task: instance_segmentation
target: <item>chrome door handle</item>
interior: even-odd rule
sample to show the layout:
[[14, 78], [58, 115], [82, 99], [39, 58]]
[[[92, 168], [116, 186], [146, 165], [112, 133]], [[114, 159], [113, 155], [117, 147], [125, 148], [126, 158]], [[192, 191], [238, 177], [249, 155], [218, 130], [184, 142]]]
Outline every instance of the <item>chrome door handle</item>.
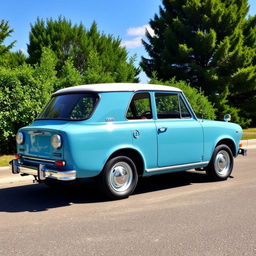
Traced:
[[166, 132], [168, 128], [166, 127], [160, 127], [162, 128], [158, 128], [158, 132], [161, 133]]

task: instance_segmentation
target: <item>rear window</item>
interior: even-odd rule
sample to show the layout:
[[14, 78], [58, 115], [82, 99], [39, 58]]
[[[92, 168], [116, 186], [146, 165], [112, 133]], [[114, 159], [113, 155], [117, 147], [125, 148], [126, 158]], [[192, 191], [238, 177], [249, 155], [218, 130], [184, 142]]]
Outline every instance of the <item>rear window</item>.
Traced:
[[59, 95], [52, 97], [47, 105], [37, 119], [48, 119], [81, 120], [88, 119], [91, 115], [94, 110], [99, 97], [95, 94], [68, 94], [64, 95]]

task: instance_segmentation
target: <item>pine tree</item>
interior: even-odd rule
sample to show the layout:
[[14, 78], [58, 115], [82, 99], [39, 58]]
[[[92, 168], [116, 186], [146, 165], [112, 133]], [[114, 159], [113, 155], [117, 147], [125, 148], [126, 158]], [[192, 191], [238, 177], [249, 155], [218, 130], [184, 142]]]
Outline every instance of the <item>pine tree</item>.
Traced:
[[6, 45], [3, 44], [5, 39], [10, 36], [13, 31], [13, 29], [10, 29], [8, 22], [9, 21], [1, 20], [0, 23], [0, 57], [3, 54], [7, 53], [14, 45], [15, 43], [15, 41], [6, 46]]
[[[256, 38], [255, 31], [255, 17], [247, 18], [248, 8], [248, 0], [163, 0], [163, 5], [160, 9], [160, 13], [150, 21], [150, 25], [154, 31], [154, 35], [147, 34], [147, 41], [142, 41], [149, 55], [149, 58], [142, 57], [141, 66], [148, 76], [152, 77], [153, 72], [156, 72], [159, 79], [168, 80], [174, 77], [179, 80], [183, 80], [189, 82], [192, 87], [201, 88], [210, 99], [217, 104], [221, 101], [219, 95], [226, 97], [223, 102], [227, 103], [226, 98], [230, 105], [238, 109], [241, 108], [241, 113], [244, 117], [244, 121], [240, 120], [241, 124], [248, 125], [248, 118], [252, 118], [256, 124], [256, 115], [254, 116], [252, 112], [248, 114], [245, 108], [249, 108], [239, 104], [239, 98], [243, 95], [250, 95], [251, 101], [255, 95], [256, 86], [255, 51]], [[219, 111], [219, 117], [224, 113]]]

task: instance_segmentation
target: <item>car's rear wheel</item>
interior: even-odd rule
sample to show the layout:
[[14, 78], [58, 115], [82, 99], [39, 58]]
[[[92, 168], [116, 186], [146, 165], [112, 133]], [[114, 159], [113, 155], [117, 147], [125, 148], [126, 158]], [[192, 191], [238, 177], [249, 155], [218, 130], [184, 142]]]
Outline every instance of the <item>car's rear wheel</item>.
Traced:
[[230, 149], [227, 145], [221, 144], [223, 145], [218, 145], [215, 149], [213, 153], [213, 155], [209, 164], [206, 168], [206, 172], [212, 179], [217, 180], [225, 180], [231, 175], [233, 168], [233, 161], [234, 163], [233, 155]]
[[103, 169], [101, 174], [99, 178], [99, 185], [101, 190], [108, 198], [113, 199], [120, 199], [127, 198], [134, 190], [137, 184], [138, 180], [138, 176], [135, 164], [131, 159], [125, 156], [118, 156], [113, 158], [108, 161]]

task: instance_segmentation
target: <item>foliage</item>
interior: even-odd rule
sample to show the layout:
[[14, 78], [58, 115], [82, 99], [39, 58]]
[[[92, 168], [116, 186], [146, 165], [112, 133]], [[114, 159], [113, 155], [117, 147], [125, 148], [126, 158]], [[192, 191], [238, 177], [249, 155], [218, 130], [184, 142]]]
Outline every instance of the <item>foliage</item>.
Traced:
[[[156, 72], [158, 77], [164, 81], [169, 81], [172, 77], [189, 82], [192, 87], [201, 88], [211, 101], [215, 103], [219, 116], [229, 111], [233, 112], [235, 120], [244, 126], [248, 125], [251, 119], [256, 123], [256, 115], [253, 109], [256, 103], [256, 53], [255, 49], [256, 43], [256, 16], [247, 18], [248, 8], [248, 4], [247, 0], [234, 0], [230, 1], [222, 0], [163, 0], [163, 5], [160, 9], [160, 13], [156, 15], [150, 22], [150, 25], [154, 31], [154, 35], [147, 34], [147, 41], [142, 41], [149, 55], [149, 58], [142, 58], [141, 66], [149, 77], [153, 77], [153, 72]], [[225, 95], [223, 100], [217, 95]]]
[[14, 152], [15, 143], [14, 140], [16, 132], [19, 128], [32, 122], [36, 118], [42, 107], [49, 99], [50, 95], [53, 90], [54, 83], [56, 80], [56, 73], [54, 70], [55, 60], [53, 55], [49, 50], [45, 50], [42, 56], [40, 64], [34, 68], [25, 64], [12, 69], [5, 67], [0, 67], [0, 146], [0, 154]]
[[66, 87], [73, 86], [81, 84], [83, 80], [81, 75], [80, 74], [76, 69], [71, 58], [70, 58], [66, 60], [60, 72], [60, 76], [56, 83], [54, 87], [54, 91], [61, 89]]
[[26, 59], [27, 59], [25, 55], [22, 51], [18, 51], [16, 52], [7, 52], [1, 55], [0, 56], [0, 66], [10, 67], [11, 68], [16, 67], [20, 65], [22, 65], [26, 63]]
[[[37, 64], [41, 56], [43, 47], [50, 48], [55, 54], [57, 58], [57, 63], [56, 68], [59, 73], [68, 59], [72, 59], [75, 68], [84, 78], [85, 82], [103, 82], [107, 81], [124, 82], [134, 82], [138, 81], [137, 76], [139, 72], [135, 67], [132, 61], [128, 61], [127, 53], [126, 49], [120, 46], [120, 39], [116, 39], [111, 35], [101, 34], [98, 30], [95, 21], [87, 31], [83, 24], [76, 25], [72, 25], [72, 22], [60, 16], [57, 20], [50, 19], [44, 20], [38, 18], [35, 24], [31, 26], [31, 30], [29, 37], [28, 51], [29, 55], [28, 62], [32, 64]], [[92, 67], [97, 68], [92, 75]], [[87, 78], [88, 72], [90, 76]]]
[[194, 111], [199, 118], [202, 117], [208, 119], [215, 119], [216, 117], [215, 112], [216, 110], [206, 96], [203, 95], [202, 91], [199, 90], [190, 86], [186, 82], [182, 81], [176, 81], [174, 77], [168, 81], [164, 82], [155, 78], [153, 78], [150, 82], [150, 83], [155, 84], [161, 84], [163, 85], [176, 87], [182, 90], [187, 98]]
[[14, 45], [15, 43], [15, 41], [6, 46], [3, 43], [6, 38], [10, 36], [13, 31], [13, 29], [10, 29], [8, 22], [9, 21], [1, 20], [0, 23], [0, 56], [5, 53], [9, 51]]

